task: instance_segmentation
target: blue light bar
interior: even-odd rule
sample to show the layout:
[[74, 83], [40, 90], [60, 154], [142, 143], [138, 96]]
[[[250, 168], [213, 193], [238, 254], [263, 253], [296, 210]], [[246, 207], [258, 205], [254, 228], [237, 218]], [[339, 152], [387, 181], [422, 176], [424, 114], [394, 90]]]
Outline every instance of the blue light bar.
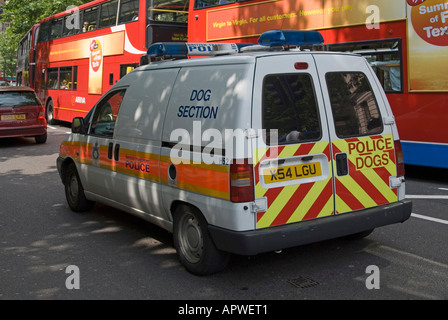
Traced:
[[158, 42], [160, 43], [155, 43], [151, 45], [148, 49], [147, 53], [149, 57], [158, 57], [170, 55], [168, 56], [172, 57], [183, 57], [187, 56], [188, 52], [186, 45], [184, 42]]
[[196, 43], [174, 42], [158, 42], [160, 43], [155, 43], [148, 48], [147, 55], [151, 60], [179, 59], [183, 59], [189, 56], [208, 56], [240, 53], [242, 48], [254, 44], [244, 43]]
[[313, 45], [322, 44], [324, 41], [323, 36], [317, 31], [312, 31], [278, 30], [271, 30], [267, 31], [260, 35], [258, 42], [260, 45], [267, 46], [284, 46], [288, 45], [292, 46], [309, 45]]

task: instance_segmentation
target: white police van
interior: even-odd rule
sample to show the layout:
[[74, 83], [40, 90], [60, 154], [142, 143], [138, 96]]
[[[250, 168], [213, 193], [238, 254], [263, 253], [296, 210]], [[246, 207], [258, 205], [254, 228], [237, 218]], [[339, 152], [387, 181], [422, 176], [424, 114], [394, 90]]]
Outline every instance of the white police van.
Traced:
[[[312, 51], [307, 47], [324, 41], [316, 31], [285, 31], [273, 30], [260, 35], [259, 45], [160, 43], [149, 48], [148, 55], [152, 63], [136, 69], [114, 85], [84, 118], [74, 118], [72, 132], [62, 144], [57, 164], [70, 208], [75, 211], [89, 210], [96, 201], [127, 211], [172, 232], [180, 261], [192, 273], [202, 275], [218, 272], [228, 264], [230, 254], [252, 255], [344, 236], [364, 237], [377, 227], [405, 221], [410, 217], [412, 203], [405, 199], [404, 165], [397, 128], [385, 94], [373, 71], [363, 57], [353, 54]], [[193, 53], [214, 56], [189, 59], [177, 59]]]

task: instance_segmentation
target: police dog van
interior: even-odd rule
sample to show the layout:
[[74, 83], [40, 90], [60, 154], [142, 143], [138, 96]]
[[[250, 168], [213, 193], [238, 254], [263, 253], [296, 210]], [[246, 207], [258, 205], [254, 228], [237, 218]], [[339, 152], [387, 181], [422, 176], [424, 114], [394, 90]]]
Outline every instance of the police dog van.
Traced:
[[[377, 227], [405, 221], [410, 217], [412, 202], [405, 200], [404, 164], [396, 124], [385, 94], [375, 74], [363, 57], [352, 54], [315, 51], [306, 48], [324, 41], [317, 31], [287, 31], [273, 30], [260, 35], [259, 45], [159, 43], [149, 48], [147, 57], [152, 63], [137, 68], [118, 82], [103, 96], [86, 117], [73, 119], [71, 133], [61, 145], [57, 164], [69, 207], [74, 211], [87, 211], [97, 201], [138, 216], [173, 233], [174, 242], [181, 264], [193, 274], [204, 275], [221, 271], [228, 262], [231, 254], [252, 255], [339, 237], [364, 237]], [[195, 53], [205, 57], [178, 59]]]

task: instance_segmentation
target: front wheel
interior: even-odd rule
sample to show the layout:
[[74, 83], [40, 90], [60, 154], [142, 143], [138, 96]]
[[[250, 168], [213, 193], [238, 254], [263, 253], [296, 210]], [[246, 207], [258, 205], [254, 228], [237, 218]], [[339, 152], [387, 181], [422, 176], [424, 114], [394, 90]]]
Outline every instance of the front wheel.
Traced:
[[47, 103], [46, 110], [46, 117], [47, 123], [51, 125], [51, 124], [55, 124], [54, 117], [54, 105], [52, 100], [51, 100]]
[[174, 244], [178, 254], [180, 262], [190, 272], [197, 275], [209, 275], [223, 270], [227, 265], [230, 259], [230, 254], [217, 249], [213, 242], [208, 231], [208, 225], [205, 219], [197, 209], [189, 206], [181, 205], [177, 209], [174, 215], [173, 230]]
[[65, 193], [68, 205], [69, 205], [70, 209], [76, 212], [82, 212], [90, 210], [93, 207], [94, 203], [85, 197], [84, 190], [75, 165], [74, 163], [70, 163], [67, 168], [65, 178]]

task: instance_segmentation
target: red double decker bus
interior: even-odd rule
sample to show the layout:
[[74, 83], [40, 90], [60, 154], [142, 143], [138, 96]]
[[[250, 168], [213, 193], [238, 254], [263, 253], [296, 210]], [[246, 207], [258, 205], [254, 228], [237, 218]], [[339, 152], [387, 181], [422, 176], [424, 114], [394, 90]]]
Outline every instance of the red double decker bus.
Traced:
[[448, 4], [446, 0], [382, 0], [358, 1], [324, 0], [320, 1], [292, 0], [196, 0], [190, 2], [188, 34], [190, 42], [254, 42], [262, 32], [273, 29], [319, 30], [325, 39], [324, 50], [353, 52], [362, 55], [369, 61], [385, 90], [395, 116], [395, 120], [398, 126], [406, 164], [448, 168], [448, 132], [445, 127], [448, 122], [448, 22]]
[[28, 85], [33, 88], [46, 107], [46, 116], [49, 123], [55, 120], [70, 121], [77, 116], [84, 116], [104, 93], [117, 81], [140, 64], [140, 59], [151, 43], [163, 41], [187, 41], [188, 0], [96, 0], [44, 19], [27, 33], [19, 44], [18, 67], [17, 76], [20, 84]]

